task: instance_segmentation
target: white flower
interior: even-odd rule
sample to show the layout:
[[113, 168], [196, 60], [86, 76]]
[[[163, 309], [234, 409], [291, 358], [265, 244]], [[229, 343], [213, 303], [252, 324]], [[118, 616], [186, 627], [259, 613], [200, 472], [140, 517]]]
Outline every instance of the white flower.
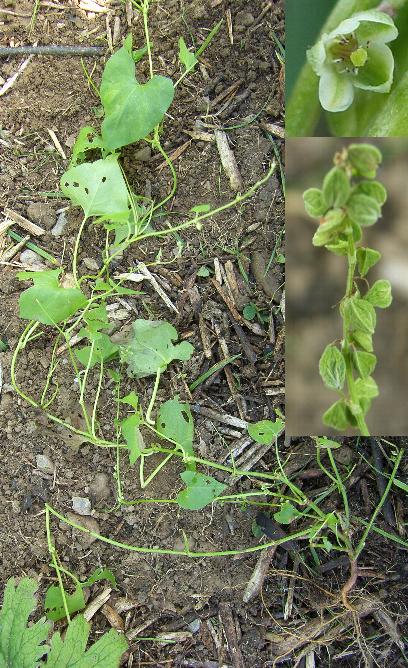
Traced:
[[340, 23], [338, 27], [329, 33], [324, 33], [314, 47], [307, 51], [307, 58], [315, 73], [320, 77], [319, 88], [319, 98], [323, 108], [331, 112], [345, 111], [353, 102], [355, 88], [381, 93], [388, 93], [393, 81], [394, 60], [393, 55], [387, 44], [398, 36], [398, 31], [389, 15], [376, 10], [369, 10], [357, 13]]

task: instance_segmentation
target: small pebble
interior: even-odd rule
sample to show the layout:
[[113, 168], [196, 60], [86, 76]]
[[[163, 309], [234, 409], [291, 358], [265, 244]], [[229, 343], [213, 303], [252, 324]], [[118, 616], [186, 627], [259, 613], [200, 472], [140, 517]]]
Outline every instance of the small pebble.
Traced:
[[41, 271], [47, 268], [46, 267], [41, 260], [39, 255], [30, 249], [26, 249], [21, 252], [20, 257], [20, 262], [35, 271]]
[[28, 205], [27, 210], [27, 218], [33, 222], [38, 224], [46, 229], [50, 230], [55, 224], [55, 210], [54, 206], [46, 203], [36, 202]]
[[105, 499], [109, 497], [111, 493], [110, 486], [110, 481], [109, 476], [105, 473], [97, 473], [93, 481], [89, 487], [89, 493], [99, 500]]
[[240, 12], [237, 16], [237, 23], [243, 26], [248, 27], [252, 25], [253, 24], [255, 20], [253, 15], [249, 12]]
[[78, 497], [72, 497], [72, 507], [74, 512], [82, 516], [86, 516], [91, 514], [91, 503], [88, 498]]
[[43, 454], [40, 454], [36, 456], [36, 465], [37, 469], [41, 470], [46, 473], [53, 474], [55, 470], [55, 466], [53, 462], [51, 461], [49, 457]]
[[68, 223], [68, 220], [67, 220], [65, 211], [62, 211], [58, 216], [56, 224], [52, 227], [51, 232], [52, 235], [56, 237], [60, 237], [63, 233], [65, 228]]
[[142, 148], [135, 152], [134, 156], [134, 160], [142, 162], [146, 162], [150, 161], [152, 152], [150, 146], [147, 146]]
[[90, 270], [91, 271], [97, 271], [99, 270], [99, 266], [95, 259], [87, 257], [82, 260], [82, 261], [86, 268]]

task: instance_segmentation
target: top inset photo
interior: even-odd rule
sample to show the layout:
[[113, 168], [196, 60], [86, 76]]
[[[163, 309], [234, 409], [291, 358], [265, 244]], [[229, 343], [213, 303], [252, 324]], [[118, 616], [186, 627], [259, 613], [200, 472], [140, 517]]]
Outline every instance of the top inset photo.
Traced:
[[355, 137], [408, 137], [408, 0], [286, 0], [286, 98], [287, 102], [286, 123], [286, 136], [291, 137], [320, 136]]

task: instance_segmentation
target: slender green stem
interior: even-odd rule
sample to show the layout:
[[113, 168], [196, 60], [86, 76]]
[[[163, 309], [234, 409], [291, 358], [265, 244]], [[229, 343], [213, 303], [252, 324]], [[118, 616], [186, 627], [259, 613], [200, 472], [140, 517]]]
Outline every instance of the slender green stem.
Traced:
[[56, 572], [63, 603], [65, 615], [69, 624], [71, 620], [68, 605], [64, 588], [62, 580], [60, 568], [56, 556], [56, 550], [52, 541], [50, 519], [50, 509], [46, 503], [45, 508], [45, 512], [46, 532], [48, 549], [50, 554], [53, 566]]
[[80, 242], [83, 230], [88, 219], [86, 215], [82, 221], [77, 234], [75, 241], [73, 255], [72, 264], [73, 274], [76, 286], [80, 289], [80, 283], [78, 278], [77, 269], [78, 255]]

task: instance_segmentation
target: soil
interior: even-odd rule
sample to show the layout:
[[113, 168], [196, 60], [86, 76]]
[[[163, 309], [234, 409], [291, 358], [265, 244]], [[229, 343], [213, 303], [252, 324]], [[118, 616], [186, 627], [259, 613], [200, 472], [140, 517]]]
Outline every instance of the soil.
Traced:
[[[159, 402], [178, 394], [193, 405], [196, 449], [200, 457], [223, 463], [241, 440], [242, 429], [232, 428], [202, 413], [207, 409], [239, 418], [239, 412], [223, 371], [189, 395], [188, 383], [224, 357], [218, 338], [225, 337], [230, 355], [241, 355], [231, 367], [236, 390], [242, 397], [245, 420], [274, 419], [283, 407], [284, 372], [283, 266], [275, 260], [284, 250], [282, 237], [284, 213], [282, 184], [278, 170], [264, 187], [244, 205], [214, 219], [203, 228], [128, 251], [114, 269], [127, 272], [139, 260], [154, 262], [160, 249], [163, 265], [151, 268], [179, 310], [176, 318], [149, 285], [142, 300], [130, 298], [117, 306], [130, 312], [119, 324], [124, 327], [137, 316], [169, 320], [196, 349], [191, 362], [172, 364], [159, 393]], [[0, 463], [0, 586], [10, 577], [32, 576], [40, 581], [40, 595], [54, 580], [45, 534], [44, 504], [115, 541], [143, 547], [184, 549], [186, 543], [195, 551], [239, 550], [266, 541], [253, 530], [257, 506], [220, 503], [203, 511], [184, 511], [175, 504], [141, 503], [117, 508], [113, 452], [81, 441], [16, 395], [10, 381], [11, 356], [24, 325], [18, 316], [18, 298], [24, 286], [16, 276], [24, 258], [18, 255], [1, 272], [1, 338], [10, 348], [1, 354], [3, 377], [0, 411], [0, 443], [5, 454]], [[99, 566], [111, 568], [119, 585], [108, 603], [118, 607], [126, 598], [130, 611], [121, 615], [127, 632], [140, 628], [122, 665], [261, 668], [274, 665], [281, 637], [333, 610], [329, 590], [337, 594], [348, 576], [345, 565], [323, 576], [300, 567], [288, 620], [282, 618], [296, 556], [278, 547], [259, 596], [245, 605], [243, 595], [260, 553], [213, 558], [193, 558], [136, 553], [109, 545], [54, 519], [51, 532], [62, 564], [83, 579]], [[182, 84], [164, 125], [164, 145], [169, 154], [190, 140], [185, 131], [199, 128], [211, 134], [213, 127], [243, 126], [227, 130], [246, 189], [264, 175], [272, 158], [282, 153], [282, 142], [266, 138], [260, 121], [283, 125], [283, 79], [274, 36], [284, 43], [284, 4], [243, 1], [152, 2], [150, 25], [156, 71], [177, 78], [177, 39], [182, 33], [188, 44], [200, 44], [215, 23], [224, 17], [223, 27], [204, 54], [201, 67]], [[67, 202], [48, 195], [57, 191], [59, 179], [68, 163], [56, 149], [48, 130], [54, 131], [67, 157], [80, 126], [100, 124], [98, 100], [89, 88], [78, 58], [35, 57], [3, 99], [0, 108], [0, 207], [8, 207], [48, 229], [46, 236], [34, 240], [68, 267], [80, 214], [67, 210], [68, 224], [59, 238], [49, 232]], [[106, 46], [106, 12], [85, 11], [86, 1], [57, 3], [63, 8], [41, 5], [34, 29], [28, 37], [29, 18], [0, 13], [1, 43], [81, 44]], [[168, 212], [187, 211], [198, 203], [222, 204], [233, 197], [214, 142], [191, 140], [175, 162], [180, 186]], [[402, 628], [407, 615], [405, 551], [372, 533], [361, 563], [378, 571], [376, 580], [359, 582], [356, 597], [378, 595]], [[232, 296], [240, 313], [248, 302], [257, 305], [263, 335], [255, 335], [244, 325], [244, 340], [209, 276], [196, 276], [202, 266], [213, 272], [216, 257], [223, 267], [230, 260], [240, 290]], [[159, 198], [167, 193], [170, 181], [157, 156], [148, 156], [144, 142], [124, 151], [123, 167], [134, 190]], [[133, 467], [121, 462], [126, 499], [171, 498], [181, 489], [179, 465], [171, 463], [141, 492]], [[50, 359], [49, 340], [45, 337], [34, 341], [18, 365], [17, 380], [29, 395], [37, 396]], [[400, 666], [401, 653], [372, 614], [361, 621], [361, 630], [378, 665]], [[314, 646], [316, 666], [326, 666], [328, 653], [341, 668], [359, 665], [361, 650], [351, 628], [334, 641]], [[81, 427], [77, 391], [63, 353], [59, 373], [58, 415]], [[80, 271], [98, 260], [103, 238], [99, 227], [88, 227], [80, 253]], [[295, 460], [294, 481], [313, 445], [309, 438], [285, 443], [279, 439], [281, 452]], [[100, 428], [105, 438], [113, 437], [112, 387], [107, 380], [101, 392]], [[241, 103], [220, 113], [223, 102], [207, 107], [237, 80]], [[109, 25], [121, 20], [117, 45], [129, 30], [123, 6], [111, 2]], [[253, 466], [259, 471], [276, 471], [274, 448], [265, 451]], [[357, 484], [366, 485], [373, 506], [363, 511], [366, 519], [377, 501], [375, 482], [369, 469]], [[206, 360], [199, 330], [200, 313], [209, 329], [213, 357]], [[143, 405], [148, 403], [150, 383], [126, 380], [124, 389], [135, 389]], [[88, 517], [73, 515], [73, 497], [89, 498], [93, 510]], [[32, 2], [5, 2], [8, 12], [30, 15]], [[105, 58], [83, 60], [98, 84]], [[5, 80], [14, 73], [20, 61], [11, 59], [0, 62], [0, 74]], [[93, 619], [93, 637], [111, 626], [100, 611]], [[132, 31], [136, 48], [143, 44], [141, 22], [134, 16]], [[185, 634], [166, 644], [153, 640], [159, 633], [179, 632]], [[231, 488], [233, 492], [247, 492], [255, 486], [240, 478]], [[87, 592], [91, 601], [104, 588], [99, 582]], [[318, 492], [319, 480], [307, 483], [310, 496]], [[399, 530], [404, 530], [403, 506], [399, 504]], [[233, 41], [227, 29], [227, 11], [231, 12]], [[361, 460], [350, 448], [351, 458], [343, 468]], [[264, 271], [275, 250], [268, 282]], [[39, 465], [38, 455], [46, 456], [49, 468]], [[302, 550], [310, 569], [312, 562], [309, 550]], [[256, 355], [256, 361], [247, 359], [248, 345]], [[407, 481], [406, 461], [400, 479]], [[362, 505], [356, 491], [353, 506]], [[104, 5], [88, 1], [94, 9]]]

